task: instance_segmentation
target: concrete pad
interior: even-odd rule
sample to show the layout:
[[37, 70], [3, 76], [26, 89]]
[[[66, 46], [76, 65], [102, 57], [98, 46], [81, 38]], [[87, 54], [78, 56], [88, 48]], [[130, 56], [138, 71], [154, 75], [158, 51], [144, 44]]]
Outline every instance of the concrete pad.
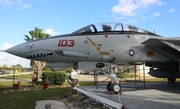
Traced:
[[36, 102], [36, 106], [35, 109], [46, 109], [45, 106], [47, 104], [51, 104], [51, 109], [69, 109], [63, 101], [51, 100], [40, 100]]
[[121, 84], [122, 88], [122, 94], [119, 99], [118, 95], [114, 94], [115, 95], [109, 95], [105, 93], [106, 89], [106, 85], [100, 86], [99, 85], [97, 90], [96, 87], [92, 86], [83, 86], [79, 87], [79, 88], [95, 93], [100, 96], [104, 97], [117, 102], [121, 102], [126, 107], [123, 109], [180, 109], [180, 83], [174, 84], [169, 84], [165, 82], [158, 82], [154, 83], [146, 83], [145, 86], [146, 86], [144, 89], [144, 84], [142, 83], [137, 83], [136, 87], [134, 83], [123, 83]]

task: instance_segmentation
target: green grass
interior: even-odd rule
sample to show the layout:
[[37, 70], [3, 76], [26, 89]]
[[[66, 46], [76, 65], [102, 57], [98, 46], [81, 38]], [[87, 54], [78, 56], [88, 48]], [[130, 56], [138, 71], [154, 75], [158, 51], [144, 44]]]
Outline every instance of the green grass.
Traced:
[[[55, 85], [57, 86], [49, 86], [49, 89], [47, 90], [28, 91], [24, 92], [11, 92], [7, 94], [1, 94], [0, 97], [0, 109], [34, 109], [36, 104], [37, 99], [38, 100], [42, 100], [55, 99], [60, 98], [71, 91], [72, 91], [72, 88], [70, 87], [64, 88], [60, 88], [60, 85]], [[0, 89], [7, 89], [12, 88], [13, 80], [13, 76], [11, 75], [7, 75], [9, 76], [1, 76], [0, 79], [12, 79], [12, 81], [0, 81]], [[32, 76], [31, 74], [20, 74], [22, 75], [17, 75], [14, 77], [18, 78], [18, 77], [22, 80], [19, 87], [26, 86], [27, 82], [27, 80], [31, 80]], [[39, 86], [43, 85], [42, 84], [42, 82], [38, 82]], [[17, 83], [17, 80], [15, 80], [15, 83]], [[39, 80], [41, 80], [40, 77]]]
[[[118, 74], [118, 78], [124, 78], [135, 77], [135, 73], [131, 72], [133, 73], [124, 73]], [[137, 77], [138, 77], [137, 73], [136, 76]]]
[[25, 74], [21, 75], [16, 75], [19, 76], [20, 78], [27, 79], [31, 79], [32, 78], [32, 74]]
[[[32, 76], [32, 74], [18, 74], [20, 75], [15, 75], [15, 79], [14, 83], [16, 84], [18, 79], [22, 80], [21, 81], [20, 86], [26, 86], [27, 84], [27, 80], [31, 80]], [[4, 88], [8, 88], [12, 87], [13, 81], [13, 75], [8, 75], [6, 76], [0, 76], [0, 79], [8, 79], [11, 81], [0, 81], [0, 88], [3, 87]], [[39, 82], [39, 83], [37, 84], [42, 85], [42, 82], [40, 81]], [[43, 79], [39, 78], [38, 80], [41, 80]]]
[[[32, 78], [32, 74], [23, 74], [19, 75], [15, 75], [16, 80], [17, 78], [22, 79], [31, 79]], [[0, 79], [13, 79], [13, 75], [8, 75], [6, 76], [0, 76]]]
[[0, 88], [8, 88], [12, 87], [13, 82], [9, 81], [4, 81], [6, 82], [2, 81], [0, 83]]
[[50, 88], [52, 89], [44, 90], [33, 91], [19, 92], [13, 92], [6, 94], [4, 94], [0, 95], [0, 109], [34, 109], [36, 104], [36, 101], [39, 100], [48, 100], [60, 98], [67, 93], [71, 92], [72, 90], [72, 88]]
[[88, 82], [79, 82], [79, 85], [82, 86], [93, 86], [94, 85], [94, 81], [90, 81]]

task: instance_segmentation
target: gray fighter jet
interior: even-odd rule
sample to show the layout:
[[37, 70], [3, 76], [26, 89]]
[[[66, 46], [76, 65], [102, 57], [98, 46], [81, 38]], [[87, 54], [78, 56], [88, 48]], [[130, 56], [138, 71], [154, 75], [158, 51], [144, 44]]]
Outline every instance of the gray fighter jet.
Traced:
[[[165, 38], [156, 34], [140, 28], [130, 25], [119, 23], [101, 23], [97, 24], [91, 24], [69, 34], [55, 36], [47, 38], [35, 40], [20, 44], [4, 51], [11, 54], [28, 59], [32, 59], [42, 61], [46, 61], [48, 66], [55, 70], [68, 68], [72, 66], [76, 69], [92, 69], [101, 68], [103, 69], [108, 68], [110, 77], [112, 77], [110, 86], [108, 85], [109, 89], [113, 85], [114, 90], [119, 89], [119, 85], [115, 85], [116, 76], [113, 74], [117, 71], [115, 68], [118, 63], [125, 62], [131, 64], [144, 64], [149, 67], [151, 67], [151, 71], [148, 73], [153, 76], [161, 78], [167, 78], [169, 82], [175, 82], [176, 78], [180, 77], [179, 69], [180, 49], [180, 38]], [[69, 80], [73, 82], [78, 79], [76, 73], [72, 73]]]

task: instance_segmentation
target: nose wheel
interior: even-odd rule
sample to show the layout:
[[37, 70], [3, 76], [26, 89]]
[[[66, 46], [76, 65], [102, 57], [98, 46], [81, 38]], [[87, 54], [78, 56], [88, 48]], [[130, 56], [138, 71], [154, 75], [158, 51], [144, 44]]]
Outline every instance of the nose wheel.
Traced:
[[78, 76], [77, 72], [73, 72], [69, 73], [68, 79], [68, 83], [73, 87], [78, 83]]

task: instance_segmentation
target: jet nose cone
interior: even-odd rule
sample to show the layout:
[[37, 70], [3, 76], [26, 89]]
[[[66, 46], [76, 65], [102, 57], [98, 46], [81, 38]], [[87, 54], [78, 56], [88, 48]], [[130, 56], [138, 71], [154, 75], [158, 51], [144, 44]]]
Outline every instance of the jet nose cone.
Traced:
[[5, 50], [5, 52], [15, 55], [19, 54], [18, 53], [19, 47], [15, 46], [10, 48], [9, 48]]
[[25, 51], [27, 48], [27, 47], [22, 45], [22, 44], [18, 45], [17, 45], [5, 50], [5, 52], [18, 56], [22, 57], [20, 55], [25, 52]]

